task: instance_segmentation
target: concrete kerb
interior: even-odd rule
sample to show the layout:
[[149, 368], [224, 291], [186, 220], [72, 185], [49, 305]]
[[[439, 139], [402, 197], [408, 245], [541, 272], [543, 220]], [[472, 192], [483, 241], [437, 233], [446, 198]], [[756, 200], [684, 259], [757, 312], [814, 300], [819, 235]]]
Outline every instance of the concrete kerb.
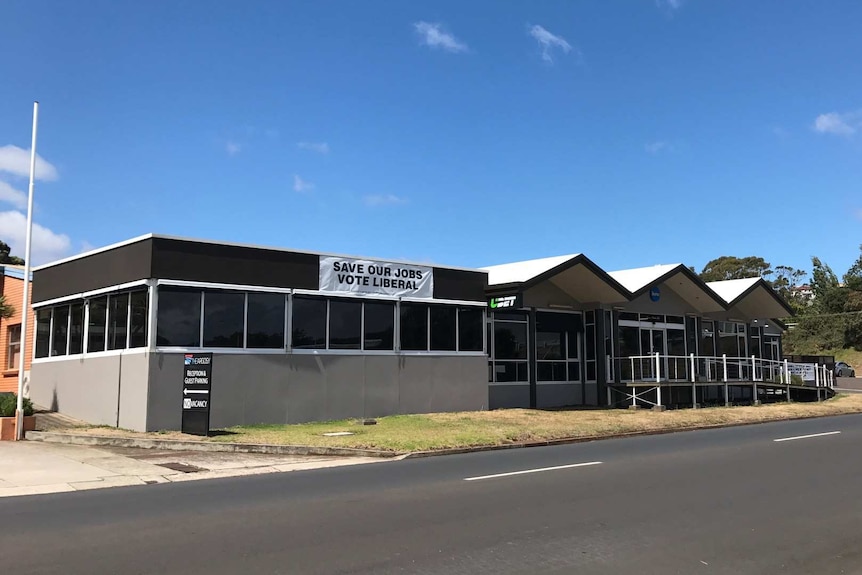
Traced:
[[680, 432], [727, 428], [778, 422], [855, 415], [862, 415], [862, 411], [847, 413], [814, 415], [759, 421], [729, 423], [649, 430], [603, 435], [565, 438], [494, 445], [487, 445], [406, 453], [377, 450], [367, 450], [352, 448], [337, 448], [317, 446], [300, 446], [265, 444], [217, 443], [199, 441], [166, 440], [143, 438], [94, 436], [55, 432], [29, 431], [25, 436], [27, 440], [54, 443], [91, 446], [130, 447], [145, 449], [163, 449], [167, 450], [264, 454], [275, 455], [351, 456], [362, 457], [375, 457], [393, 459], [410, 459], [490, 451], [561, 445], [643, 436], [658, 435]]
[[224, 443], [127, 437], [110, 437], [58, 432], [30, 431], [25, 434], [26, 440], [50, 443], [89, 446], [116, 447], [130, 447], [144, 449], [155, 449], [185, 451], [240, 453], [276, 455], [340, 456], [394, 458], [403, 455], [396, 452], [350, 448], [260, 444]]

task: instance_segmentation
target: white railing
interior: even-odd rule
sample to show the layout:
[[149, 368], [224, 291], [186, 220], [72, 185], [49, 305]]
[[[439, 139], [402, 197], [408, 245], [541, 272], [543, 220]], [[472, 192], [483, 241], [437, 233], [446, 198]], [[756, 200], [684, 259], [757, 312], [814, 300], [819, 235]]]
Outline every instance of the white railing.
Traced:
[[[621, 382], [685, 382], [698, 383], [759, 382], [789, 385], [795, 384], [816, 387], [834, 388], [834, 375], [825, 365], [793, 363], [782, 361], [762, 359], [755, 356], [747, 357], [680, 355], [657, 354], [634, 356], [616, 359], [614, 367], [618, 369]], [[608, 357], [609, 368], [612, 360]]]

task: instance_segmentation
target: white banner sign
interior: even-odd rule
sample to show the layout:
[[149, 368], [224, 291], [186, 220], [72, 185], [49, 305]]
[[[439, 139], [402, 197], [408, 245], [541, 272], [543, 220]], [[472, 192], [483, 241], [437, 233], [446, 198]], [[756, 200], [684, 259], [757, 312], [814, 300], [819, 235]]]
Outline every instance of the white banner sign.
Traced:
[[788, 369], [791, 375], [796, 375], [801, 377], [805, 381], [814, 381], [816, 380], [814, 364], [792, 363], [788, 363]]
[[320, 257], [320, 270], [319, 287], [321, 291], [346, 293], [377, 294], [406, 297], [433, 298], [433, 271], [430, 267], [337, 257]]

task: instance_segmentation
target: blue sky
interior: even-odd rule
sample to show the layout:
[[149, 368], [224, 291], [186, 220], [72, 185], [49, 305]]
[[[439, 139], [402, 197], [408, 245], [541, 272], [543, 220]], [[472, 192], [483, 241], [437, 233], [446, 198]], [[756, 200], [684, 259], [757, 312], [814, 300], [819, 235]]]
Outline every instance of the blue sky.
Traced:
[[858, 255], [862, 223], [862, 2], [704, 0], [580, 1], [291, 2], [3, 0], [0, 13], [0, 237], [23, 253], [23, 210], [33, 100], [40, 100], [39, 153], [34, 261], [38, 263], [148, 232], [474, 267], [581, 251], [608, 270], [679, 261], [699, 268], [717, 255], [759, 255], [771, 262], [810, 269], [810, 256], [817, 255], [842, 274]]

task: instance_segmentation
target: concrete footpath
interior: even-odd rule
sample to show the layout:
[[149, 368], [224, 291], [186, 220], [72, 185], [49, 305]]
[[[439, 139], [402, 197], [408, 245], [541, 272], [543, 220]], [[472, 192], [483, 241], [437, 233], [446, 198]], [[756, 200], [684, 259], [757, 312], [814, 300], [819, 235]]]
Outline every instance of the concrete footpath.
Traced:
[[0, 442], [0, 497], [51, 493], [136, 485], [142, 485], [292, 471], [370, 463], [378, 463], [388, 461], [378, 457], [310, 456], [225, 453], [69, 445], [23, 441], [19, 442]]

